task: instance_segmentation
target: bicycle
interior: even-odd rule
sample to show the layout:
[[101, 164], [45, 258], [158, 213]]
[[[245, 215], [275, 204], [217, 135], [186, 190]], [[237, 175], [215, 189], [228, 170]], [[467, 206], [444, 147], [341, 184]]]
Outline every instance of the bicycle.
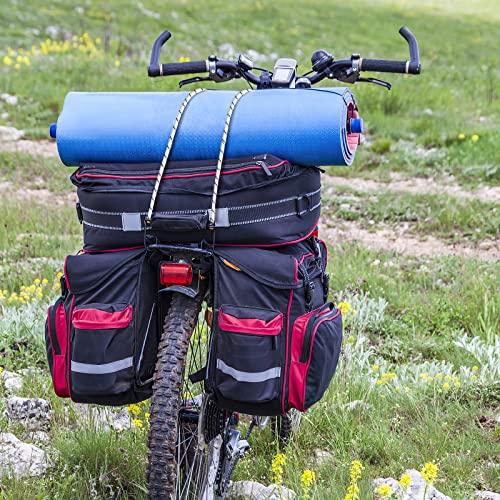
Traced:
[[[248, 438], [255, 427], [263, 429], [269, 420], [265, 417], [253, 415], [247, 433], [243, 437], [238, 429], [240, 417], [237, 413], [222, 409], [215, 404], [204, 383], [204, 375], [211, 350], [211, 333], [213, 316], [214, 254], [209, 245], [171, 245], [152, 243], [148, 249], [161, 255], [160, 282], [167, 297], [163, 306], [167, 308], [158, 352], [151, 403], [148, 448], [147, 486], [149, 498], [209, 499], [223, 497], [237, 463], [250, 448]], [[258, 90], [270, 90], [278, 88], [310, 88], [326, 78], [344, 83], [369, 82], [391, 89], [390, 83], [378, 79], [361, 77], [363, 71], [411, 74], [420, 74], [420, 64], [417, 40], [407, 27], [402, 27], [399, 32], [409, 45], [410, 61], [401, 61], [363, 58], [355, 53], [348, 59], [335, 60], [326, 50], [317, 50], [311, 55], [312, 70], [302, 75], [297, 75], [297, 62], [293, 59], [278, 59], [272, 71], [255, 67], [250, 58], [241, 53], [236, 61], [220, 60], [213, 54], [203, 61], [159, 64], [160, 49], [171, 37], [170, 31], [165, 31], [154, 41], [148, 72], [149, 77], [159, 77], [203, 73], [207, 76], [197, 76], [180, 81], [180, 86], [207, 81], [221, 83], [242, 78], [251, 88], [254, 84]], [[294, 415], [286, 414], [274, 418], [273, 427], [280, 439], [286, 440], [293, 428]], [[362, 132], [362, 122], [354, 113], [347, 122], [354, 132]]]

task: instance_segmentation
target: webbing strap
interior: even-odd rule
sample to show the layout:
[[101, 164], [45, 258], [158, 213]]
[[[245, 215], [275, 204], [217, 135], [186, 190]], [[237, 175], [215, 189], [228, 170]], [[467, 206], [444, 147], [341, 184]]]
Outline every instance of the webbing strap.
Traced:
[[218, 189], [222, 168], [228, 133], [232, 116], [235, 108], [238, 102], [246, 93], [250, 92], [249, 88], [244, 90], [235, 95], [231, 103], [226, 117], [223, 135], [221, 141], [218, 160], [216, 170], [212, 197], [211, 208], [209, 212], [209, 218], [208, 227], [211, 231], [215, 229], [216, 215], [216, 209]]
[[177, 130], [184, 112], [192, 98], [196, 95], [206, 90], [199, 88], [190, 92], [186, 97], [180, 107], [172, 128], [164, 154], [153, 191], [148, 212], [145, 220], [147, 225], [149, 225], [152, 217], [157, 195], [163, 175], [173, 144]]
[[[234, 207], [216, 208], [216, 219], [215, 224], [216, 228], [224, 228], [261, 223], [292, 217], [301, 217], [309, 213], [319, 210], [321, 203], [321, 193], [319, 188], [311, 192], [303, 193], [298, 196], [293, 196], [278, 200]], [[80, 205], [80, 209], [83, 225], [97, 229], [141, 232], [144, 228], [145, 212], [133, 212], [103, 211]], [[200, 214], [208, 212], [200, 208], [193, 209], [164, 211], [160, 210], [153, 213], [159, 215], [182, 216], [192, 214]]]

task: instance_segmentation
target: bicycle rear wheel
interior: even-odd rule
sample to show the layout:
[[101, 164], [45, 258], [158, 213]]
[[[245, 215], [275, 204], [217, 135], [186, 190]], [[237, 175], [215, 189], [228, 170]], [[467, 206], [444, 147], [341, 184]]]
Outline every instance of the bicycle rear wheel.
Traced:
[[188, 377], [206, 366], [210, 330], [202, 311], [203, 293], [192, 299], [178, 293], [174, 293], [166, 316], [157, 360], [150, 411], [150, 426], [148, 438], [148, 462], [147, 475], [148, 497], [156, 499], [212, 499], [217, 486], [218, 474], [222, 467], [224, 451], [222, 446], [224, 429], [227, 421], [225, 412], [216, 407], [205, 395], [202, 382], [191, 382]]

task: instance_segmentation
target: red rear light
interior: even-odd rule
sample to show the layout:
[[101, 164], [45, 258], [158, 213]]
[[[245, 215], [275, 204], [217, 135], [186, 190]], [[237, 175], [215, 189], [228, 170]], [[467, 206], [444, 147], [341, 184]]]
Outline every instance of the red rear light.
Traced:
[[160, 264], [160, 283], [165, 286], [172, 285], [189, 285], [192, 283], [193, 273], [191, 264], [185, 263], [164, 262]]

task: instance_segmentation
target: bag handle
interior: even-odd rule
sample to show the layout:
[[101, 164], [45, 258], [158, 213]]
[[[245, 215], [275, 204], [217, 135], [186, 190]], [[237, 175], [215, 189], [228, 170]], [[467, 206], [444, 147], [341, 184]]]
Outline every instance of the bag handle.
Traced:
[[159, 188], [173, 144], [181, 119], [189, 103], [194, 96], [206, 90], [199, 88], [190, 92], [186, 97], [180, 107], [172, 128], [157, 177], [155, 185], [153, 190], [149, 208], [145, 220], [146, 227], [150, 227], [151, 223], [151, 219], [153, 212]]
[[239, 92], [234, 96], [227, 113], [222, 137], [220, 147], [216, 171], [212, 196], [211, 208], [209, 212], [208, 230], [215, 230], [216, 207], [219, 183], [227, 140], [232, 116], [235, 108], [239, 100], [251, 90], [246, 89]]

